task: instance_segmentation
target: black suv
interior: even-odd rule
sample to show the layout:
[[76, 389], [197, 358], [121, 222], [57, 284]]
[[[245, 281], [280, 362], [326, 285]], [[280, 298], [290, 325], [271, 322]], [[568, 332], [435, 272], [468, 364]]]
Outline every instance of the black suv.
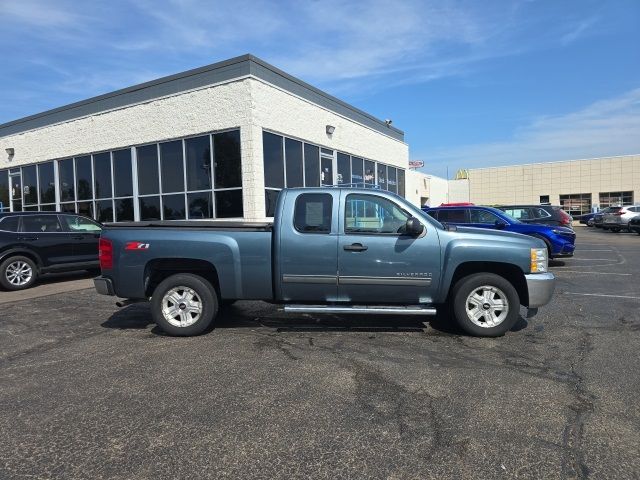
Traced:
[[501, 205], [496, 207], [497, 208], [504, 211], [511, 216], [525, 223], [532, 223], [567, 227], [572, 228], [572, 217], [559, 206], [547, 205]]
[[40, 274], [45, 273], [78, 270], [95, 270], [99, 269], [98, 254], [98, 245], [102, 226], [90, 218], [72, 214], [51, 212], [16, 212], [0, 214], [0, 285], [8, 290], [19, 290], [31, 287], [35, 282]]

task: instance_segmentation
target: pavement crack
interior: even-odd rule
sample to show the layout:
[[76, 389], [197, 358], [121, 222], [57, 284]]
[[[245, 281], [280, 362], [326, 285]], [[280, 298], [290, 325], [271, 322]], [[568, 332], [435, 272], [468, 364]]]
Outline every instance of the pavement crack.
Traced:
[[562, 442], [568, 456], [564, 459], [562, 471], [564, 478], [571, 478], [584, 479], [589, 477], [590, 470], [586, 463], [582, 446], [586, 422], [595, 409], [595, 396], [589, 392], [585, 384], [585, 378], [577, 371], [591, 348], [591, 334], [585, 332], [578, 345], [578, 350], [576, 358], [571, 364], [572, 379], [571, 383], [572, 393], [574, 400], [572, 404], [568, 407], [570, 411], [565, 428], [563, 432]]

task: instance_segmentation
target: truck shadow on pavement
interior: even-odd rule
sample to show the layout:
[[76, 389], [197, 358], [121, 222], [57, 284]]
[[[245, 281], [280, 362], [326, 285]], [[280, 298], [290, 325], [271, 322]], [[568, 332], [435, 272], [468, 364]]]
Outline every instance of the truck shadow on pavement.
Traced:
[[[255, 308], [254, 301], [249, 309], [244, 308], [243, 302], [222, 308], [212, 327], [207, 330], [205, 334], [215, 329], [258, 328], [269, 328], [281, 332], [330, 332], [334, 331], [357, 332], [409, 332], [419, 333], [430, 327], [442, 334], [459, 336], [465, 334], [456, 324], [447, 312], [439, 312], [436, 316], [430, 317], [397, 316], [389, 315], [348, 315], [340, 316], [332, 314], [297, 314], [285, 313], [268, 304], [264, 304], [264, 308]], [[112, 314], [101, 326], [108, 329], [135, 330], [146, 329], [154, 323], [147, 303], [140, 303], [121, 308]], [[514, 332], [527, 328], [528, 323], [521, 315], [510, 331]], [[163, 336], [164, 332], [154, 324], [151, 333]]]

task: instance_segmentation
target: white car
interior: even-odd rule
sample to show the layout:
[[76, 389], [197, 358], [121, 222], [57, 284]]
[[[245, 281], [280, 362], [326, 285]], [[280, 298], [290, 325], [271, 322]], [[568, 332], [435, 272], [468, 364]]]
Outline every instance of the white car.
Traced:
[[618, 232], [624, 229], [628, 230], [628, 226], [630, 219], [640, 214], [640, 206], [621, 206], [619, 207], [610, 207], [610, 211], [604, 214], [603, 219], [603, 227], [608, 229], [614, 232]]

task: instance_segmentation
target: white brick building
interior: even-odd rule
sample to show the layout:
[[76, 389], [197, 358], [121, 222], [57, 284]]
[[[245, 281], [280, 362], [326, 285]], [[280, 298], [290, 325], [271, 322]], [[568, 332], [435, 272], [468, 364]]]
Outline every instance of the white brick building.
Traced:
[[250, 55], [229, 60], [128, 88], [0, 125], [0, 202], [5, 210], [46, 210], [75, 211], [105, 221], [199, 218], [240, 218], [259, 220], [269, 216], [279, 189], [289, 186], [369, 182], [404, 195], [408, 152], [403, 132], [297, 79]]

